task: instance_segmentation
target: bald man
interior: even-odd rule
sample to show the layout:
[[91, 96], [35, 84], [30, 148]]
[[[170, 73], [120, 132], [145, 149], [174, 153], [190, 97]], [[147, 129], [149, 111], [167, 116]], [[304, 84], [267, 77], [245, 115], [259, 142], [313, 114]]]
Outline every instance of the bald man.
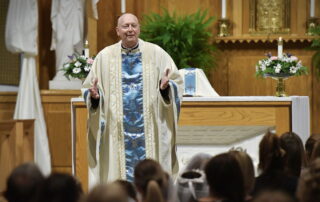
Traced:
[[133, 181], [134, 166], [143, 159], [150, 158], [158, 160], [165, 170], [170, 173], [174, 172], [178, 169], [175, 152], [175, 140], [178, 118], [183, 90], [183, 81], [172, 59], [163, 49], [156, 45], [139, 39], [140, 27], [137, 17], [132, 14], [128, 13], [122, 15], [118, 20], [116, 31], [121, 40], [117, 43], [103, 49], [96, 57], [90, 73], [84, 83], [83, 95], [86, 102], [89, 114], [88, 124], [89, 168], [89, 184], [93, 185], [97, 182], [108, 182], [119, 178]]

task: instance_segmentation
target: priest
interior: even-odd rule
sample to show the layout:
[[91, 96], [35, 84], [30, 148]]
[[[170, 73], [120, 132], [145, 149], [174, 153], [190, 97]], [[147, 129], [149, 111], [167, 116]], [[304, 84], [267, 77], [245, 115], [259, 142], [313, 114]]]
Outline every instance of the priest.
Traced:
[[178, 171], [178, 167], [175, 150], [175, 138], [183, 88], [183, 81], [171, 57], [163, 49], [156, 45], [139, 39], [140, 27], [137, 17], [130, 13], [126, 13], [119, 17], [116, 31], [121, 40], [117, 43], [105, 48], [97, 54], [91, 70], [84, 83], [83, 95], [88, 109], [88, 135], [89, 187], [98, 182], [106, 182], [121, 178], [132, 182], [135, 164], [146, 158], [156, 159], [170, 175]]

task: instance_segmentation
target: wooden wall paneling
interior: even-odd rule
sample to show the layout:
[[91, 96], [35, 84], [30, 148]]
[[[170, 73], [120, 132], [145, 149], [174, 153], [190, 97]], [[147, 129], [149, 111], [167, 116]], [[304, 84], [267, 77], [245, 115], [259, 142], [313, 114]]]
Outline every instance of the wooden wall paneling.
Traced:
[[243, 7], [242, 0], [236, 0], [231, 2], [233, 3], [232, 5], [234, 9], [232, 11], [233, 17], [232, 21], [234, 22], [233, 25], [233, 36], [241, 36], [242, 34], [242, 27], [243, 21], [242, 17]]
[[[86, 31], [85, 29], [86, 36], [86, 40], [87, 40], [89, 44], [89, 48], [90, 56], [95, 55], [96, 55], [98, 51], [97, 44], [97, 27], [98, 23], [97, 19], [94, 18], [92, 5], [92, 1], [86, 0]], [[98, 16], [99, 18], [99, 13], [98, 12]], [[104, 15], [102, 14], [104, 13], [100, 14], [100, 15]]]
[[241, 21], [243, 22], [242, 27], [242, 34], [245, 35], [249, 34], [250, 17], [250, 13], [249, 0], [243, 0], [242, 17], [243, 20]]
[[[299, 35], [304, 35], [306, 32], [306, 23], [309, 16], [309, 12], [307, 10], [307, 5], [306, 1], [302, 0], [297, 0], [297, 3], [292, 6], [296, 5], [295, 6], [298, 8], [295, 8], [295, 18], [293, 17], [292, 16], [291, 21], [296, 24], [297, 29], [294, 33], [298, 34]], [[293, 1], [292, 3], [294, 3]]]
[[42, 101], [47, 127], [47, 131], [51, 156], [52, 167], [54, 171], [60, 169], [70, 171], [72, 166], [71, 157], [71, 98], [80, 96], [80, 90], [49, 90], [47, 91], [41, 91], [41, 95]]
[[52, 172], [65, 173], [70, 174], [71, 176], [72, 172], [72, 168], [70, 166], [64, 167], [60, 167], [56, 166], [52, 168]]
[[99, 18], [97, 24], [97, 46], [98, 52], [107, 46], [113, 44], [118, 41], [118, 37], [117, 37], [115, 29], [117, 22], [117, 16], [119, 16], [121, 11], [120, 10], [120, 1], [112, 0], [104, 0], [98, 2], [98, 8]]
[[319, 18], [320, 18], [320, 0], [315, 0], [315, 16]]
[[13, 119], [14, 112], [16, 100], [16, 93], [14, 92], [0, 92], [0, 120], [8, 120]]
[[[316, 75], [314, 74], [313, 73], [312, 88], [313, 97], [309, 98], [312, 100], [312, 105], [310, 109], [312, 117], [311, 115], [312, 124], [311, 129], [312, 129], [312, 133], [315, 133], [320, 134], [320, 98], [319, 94], [320, 90], [320, 79], [316, 78]], [[314, 68], [313, 66], [313, 70], [314, 72]]]
[[50, 19], [51, 11], [51, 4], [52, 0], [38, 0], [39, 19], [38, 26], [39, 24], [38, 33], [38, 38], [39, 43], [38, 47], [39, 53], [39, 85], [40, 89], [48, 89], [49, 87], [49, 80], [50, 80], [54, 77], [56, 72], [55, 63], [55, 52], [50, 50], [52, 33], [52, 24]]

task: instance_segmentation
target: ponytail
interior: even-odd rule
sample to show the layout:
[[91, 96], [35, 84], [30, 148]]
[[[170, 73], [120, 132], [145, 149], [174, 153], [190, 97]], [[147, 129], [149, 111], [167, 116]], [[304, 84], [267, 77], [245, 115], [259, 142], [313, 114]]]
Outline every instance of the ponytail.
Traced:
[[150, 180], [148, 183], [146, 193], [144, 202], [164, 202], [163, 194], [162, 193], [161, 189], [158, 184], [155, 180]]

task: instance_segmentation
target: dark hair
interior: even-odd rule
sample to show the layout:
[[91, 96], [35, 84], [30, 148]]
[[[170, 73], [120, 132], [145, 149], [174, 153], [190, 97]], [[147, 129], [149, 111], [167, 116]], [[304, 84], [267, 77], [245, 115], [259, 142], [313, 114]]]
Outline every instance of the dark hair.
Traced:
[[241, 170], [243, 174], [244, 181], [245, 193], [249, 196], [253, 189], [254, 188], [255, 180], [254, 166], [251, 157], [243, 150], [239, 149], [237, 150], [233, 149], [229, 151], [230, 154], [235, 157], [235, 158], [238, 162], [240, 166]]
[[38, 167], [33, 163], [25, 163], [15, 168], [10, 175], [7, 180], [7, 188], [5, 192], [4, 191], [4, 196], [8, 201], [9, 202], [26, 202], [35, 201], [39, 190], [40, 184], [44, 181], [44, 177]]
[[244, 201], [245, 195], [245, 191], [243, 179], [243, 175], [239, 164], [235, 158], [229, 153], [225, 153], [215, 156], [210, 159], [205, 168], [205, 172], [206, 176], [210, 189], [210, 194], [213, 196], [226, 199], [230, 201], [236, 202], [240, 202]]
[[85, 202], [127, 202], [128, 200], [128, 196], [122, 186], [118, 183], [112, 183], [107, 185], [105, 184], [100, 184], [95, 186], [89, 193], [86, 198]]
[[317, 158], [311, 163], [309, 168], [308, 168], [302, 172], [302, 174], [300, 178], [299, 183], [297, 190], [297, 194], [298, 200], [299, 198], [301, 202], [309, 202], [320, 201], [320, 191], [319, 193], [320, 187], [320, 158]]
[[82, 188], [79, 182], [72, 176], [68, 174], [62, 173], [53, 173], [47, 178], [46, 178], [44, 182], [41, 190], [40, 201], [55, 202], [78, 202], [83, 193]]
[[285, 166], [284, 170], [287, 175], [299, 177], [301, 172], [301, 168], [306, 166], [306, 161], [304, 149], [303, 144], [300, 138], [296, 133], [292, 132], [288, 132], [281, 135], [280, 140], [280, 145], [285, 151]]
[[285, 160], [284, 158], [285, 152], [280, 146], [280, 141], [278, 136], [277, 135], [270, 132], [267, 132], [262, 139], [259, 145], [259, 162], [258, 167], [262, 173], [266, 173], [274, 171], [282, 171], [284, 170]]
[[118, 184], [126, 191], [127, 195], [136, 201], [138, 201], [137, 199], [137, 195], [136, 190], [134, 186], [131, 182], [124, 180], [117, 180], [114, 182]]
[[319, 142], [320, 142], [320, 134], [312, 134], [307, 140], [305, 144], [306, 156], [309, 163], [310, 163], [312, 154], [313, 151], [316, 143]]
[[168, 175], [164, 172], [159, 163], [151, 159], [146, 159], [140, 162], [139, 162], [135, 168], [134, 175], [134, 183], [136, 186], [139, 192], [141, 192], [143, 198], [145, 202], [157, 201], [161, 202], [166, 200], [168, 196]]

